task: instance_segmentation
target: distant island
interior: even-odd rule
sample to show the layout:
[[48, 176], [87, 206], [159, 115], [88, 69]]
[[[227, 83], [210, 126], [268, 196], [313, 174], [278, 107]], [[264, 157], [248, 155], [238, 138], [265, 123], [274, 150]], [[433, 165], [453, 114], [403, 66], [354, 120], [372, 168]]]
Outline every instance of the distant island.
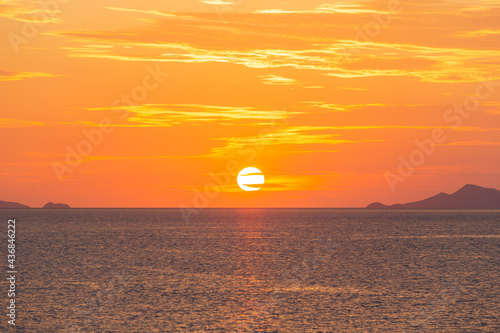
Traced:
[[48, 209], [65, 209], [72, 208], [69, 205], [60, 203], [54, 203], [50, 202], [48, 203], [41, 208]]
[[500, 209], [500, 191], [492, 188], [485, 188], [477, 185], [467, 184], [456, 192], [452, 194], [441, 193], [423, 200], [403, 204], [385, 205], [379, 202], [372, 203], [365, 208], [370, 209]]
[[16, 202], [12, 202], [0, 201], [0, 208], [30, 208], [30, 207]]
[[[0, 209], [27, 209], [32, 208], [26, 205], [15, 202], [12, 202], [0, 201]], [[71, 208], [69, 205], [61, 203], [54, 203], [50, 202], [46, 204], [41, 208], [50, 209], [66, 209]]]
[[[418, 201], [401, 204], [386, 205], [379, 202], [372, 203], [365, 207], [367, 209], [500, 209], [500, 191], [493, 188], [487, 188], [471, 184], [467, 184], [454, 193], [448, 194], [442, 192], [429, 198]], [[27, 209], [32, 207], [16, 202], [12, 202], [0, 201], [0, 209]], [[41, 209], [68, 209], [72, 208], [68, 204], [48, 202]]]

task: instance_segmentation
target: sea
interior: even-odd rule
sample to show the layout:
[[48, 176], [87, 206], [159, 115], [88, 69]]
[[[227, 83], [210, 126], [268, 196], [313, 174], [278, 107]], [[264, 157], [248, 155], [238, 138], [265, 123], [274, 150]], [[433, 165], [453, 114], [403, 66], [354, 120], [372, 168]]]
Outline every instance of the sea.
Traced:
[[[320, 209], [203, 209], [186, 212], [175, 209], [0, 209], [1, 332], [292, 332], [500, 332], [500, 211]], [[8, 243], [16, 245], [14, 267], [8, 261]], [[8, 222], [15, 218], [15, 240], [9, 243]], [[15, 325], [9, 323], [9, 305], [15, 300]], [[15, 296], [9, 297], [12, 281], [6, 279], [14, 275]]]

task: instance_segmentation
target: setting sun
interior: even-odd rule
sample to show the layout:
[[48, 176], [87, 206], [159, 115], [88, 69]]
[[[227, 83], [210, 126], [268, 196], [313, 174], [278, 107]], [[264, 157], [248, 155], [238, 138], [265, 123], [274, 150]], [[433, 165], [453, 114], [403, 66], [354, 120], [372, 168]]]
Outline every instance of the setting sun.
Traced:
[[245, 191], [255, 191], [259, 190], [262, 186], [265, 180], [264, 176], [260, 170], [256, 168], [252, 167], [247, 167], [240, 171], [237, 178], [237, 182], [241, 189]]

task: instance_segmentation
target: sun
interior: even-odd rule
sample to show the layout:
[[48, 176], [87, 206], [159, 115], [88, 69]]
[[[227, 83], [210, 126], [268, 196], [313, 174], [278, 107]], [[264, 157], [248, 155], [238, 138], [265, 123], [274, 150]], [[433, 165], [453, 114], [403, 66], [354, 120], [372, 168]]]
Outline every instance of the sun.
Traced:
[[237, 177], [237, 182], [240, 188], [245, 191], [255, 191], [259, 190], [264, 183], [265, 177], [259, 169], [252, 167], [243, 168], [239, 173]]

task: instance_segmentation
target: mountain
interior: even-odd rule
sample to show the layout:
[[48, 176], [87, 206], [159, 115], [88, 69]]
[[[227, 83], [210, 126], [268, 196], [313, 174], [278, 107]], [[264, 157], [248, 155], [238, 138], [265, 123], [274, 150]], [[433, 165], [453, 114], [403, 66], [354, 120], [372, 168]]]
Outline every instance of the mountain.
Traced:
[[31, 207], [18, 203], [14, 202], [10, 202], [0, 201], [0, 208], [29, 208]]
[[63, 209], [72, 208], [69, 205], [60, 203], [54, 203], [50, 202], [48, 203], [41, 208], [52, 209]]
[[468, 184], [463, 187], [453, 194], [440, 193], [436, 195], [423, 200], [402, 204], [390, 205], [386, 205], [376, 202], [369, 205], [365, 208], [372, 209], [454, 209], [500, 209], [500, 191], [492, 188], [486, 188], [476, 185]]

